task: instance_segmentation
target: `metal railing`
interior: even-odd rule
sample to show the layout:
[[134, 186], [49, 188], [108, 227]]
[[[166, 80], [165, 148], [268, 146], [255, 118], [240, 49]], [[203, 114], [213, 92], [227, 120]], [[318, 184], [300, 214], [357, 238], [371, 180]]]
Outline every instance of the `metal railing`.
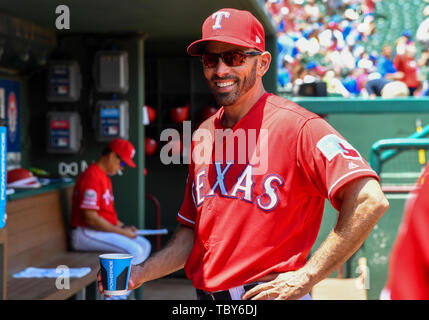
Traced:
[[378, 141], [373, 144], [371, 148], [370, 159], [370, 164], [371, 166], [377, 174], [380, 174], [382, 167], [383, 163], [391, 159], [402, 151], [406, 150], [421, 149], [429, 149], [429, 138], [393, 138], [389, 139], [383, 139]]
[[426, 126], [417, 131], [406, 138], [396, 138], [382, 139], [377, 141], [372, 145], [370, 153], [370, 163], [371, 167], [375, 170], [377, 174], [380, 174], [383, 164], [397, 155], [402, 151], [406, 150], [425, 149], [429, 149], [429, 138], [423, 138], [429, 134], [429, 125]]

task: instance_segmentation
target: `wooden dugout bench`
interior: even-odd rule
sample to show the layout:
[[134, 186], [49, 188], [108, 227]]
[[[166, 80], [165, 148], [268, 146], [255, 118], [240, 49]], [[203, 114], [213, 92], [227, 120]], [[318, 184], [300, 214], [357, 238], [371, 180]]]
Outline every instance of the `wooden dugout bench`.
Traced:
[[[5, 243], [6, 269], [5, 281], [3, 281], [3, 299], [12, 300], [62, 300], [71, 298], [82, 299], [88, 298], [93, 299], [97, 298], [96, 277], [99, 268], [98, 253], [94, 252], [71, 252], [69, 246], [69, 229], [68, 225], [71, 209], [71, 197], [74, 183], [58, 183], [35, 189], [19, 190], [14, 194], [9, 196], [6, 209], [7, 215], [6, 227], [1, 230], [7, 234]], [[72, 268], [91, 267], [90, 273], [81, 278], [70, 278], [69, 286], [61, 289], [57, 289], [56, 278], [13, 278], [14, 274], [29, 267], [50, 268], [56, 268], [62, 265]]]

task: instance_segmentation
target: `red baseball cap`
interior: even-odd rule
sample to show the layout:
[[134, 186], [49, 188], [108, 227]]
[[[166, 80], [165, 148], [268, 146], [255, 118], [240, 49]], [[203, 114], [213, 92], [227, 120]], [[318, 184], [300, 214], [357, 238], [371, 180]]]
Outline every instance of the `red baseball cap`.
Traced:
[[219, 10], [208, 17], [203, 24], [202, 29], [202, 39], [193, 42], [187, 49], [188, 54], [194, 56], [202, 55], [206, 42], [211, 41], [217, 41], [249, 48], [254, 48], [262, 52], [265, 51], [265, 33], [262, 24], [250, 13], [251, 12], [228, 8]]
[[135, 168], [136, 164], [132, 160], [135, 154], [135, 150], [132, 144], [127, 140], [116, 138], [110, 142], [108, 146], [110, 150], [116, 153], [125, 163], [131, 167]]

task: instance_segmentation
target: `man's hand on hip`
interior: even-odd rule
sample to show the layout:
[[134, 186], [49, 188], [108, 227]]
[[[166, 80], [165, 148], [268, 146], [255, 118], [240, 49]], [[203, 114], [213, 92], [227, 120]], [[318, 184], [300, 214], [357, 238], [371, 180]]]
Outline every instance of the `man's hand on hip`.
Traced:
[[310, 280], [310, 278], [304, 268], [298, 270], [277, 274], [269, 275], [263, 278], [264, 281], [272, 277], [272, 280], [256, 286], [243, 294], [242, 299], [245, 300], [249, 299], [256, 300], [290, 300], [299, 299], [311, 291], [313, 284]]

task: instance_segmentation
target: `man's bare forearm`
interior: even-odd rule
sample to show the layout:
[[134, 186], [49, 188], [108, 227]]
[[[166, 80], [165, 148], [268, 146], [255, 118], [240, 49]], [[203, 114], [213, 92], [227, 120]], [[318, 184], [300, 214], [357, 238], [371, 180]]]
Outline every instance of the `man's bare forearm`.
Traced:
[[98, 214], [98, 212], [94, 210], [84, 210], [84, 217], [86, 224], [90, 227], [95, 230], [107, 232], [120, 233], [121, 229], [120, 226], [117, 226], [112, 224]]
[[264, 283], [258, 285], [245, 293], [242, 298], [259, 300], [268, 299], [298, 299], [309, 293], [315, 284], [327, 277], [347, 260], [363, 243], [381, 216], [388, 209], [388, 203], [381, 190], [380, 186], [374, 178], [361, 178], [347, 184], [338, 192], [337, 199], [342, 203], [337, 224], [322, 244], [303, 267], [297, 270], [278, 274], [273, 274], [261, 279]]
[[349, 259], [352, 254], [358, 250], [368, 236], [379, 219], [388, 207], [388, 203], [375, 180], [360, 180], [361, 187], [354, 190], [361, 190], [358, 195], [346, 193], [336, 226], [329, 234], [323, 243], [315, 252], [304, 267], [308, 273], [311, 282], [316, 283], [327, 277]]
[[184, 226], [180, 226], [167, 246], [136, 267], [136, 271], [137, 275], [136, 279], [139, 285], [145, 282], [165, 276], [183, 268], [185, 263], [188, 258], [193, 246], [194, 238], [194, 234], [193, 229]]

